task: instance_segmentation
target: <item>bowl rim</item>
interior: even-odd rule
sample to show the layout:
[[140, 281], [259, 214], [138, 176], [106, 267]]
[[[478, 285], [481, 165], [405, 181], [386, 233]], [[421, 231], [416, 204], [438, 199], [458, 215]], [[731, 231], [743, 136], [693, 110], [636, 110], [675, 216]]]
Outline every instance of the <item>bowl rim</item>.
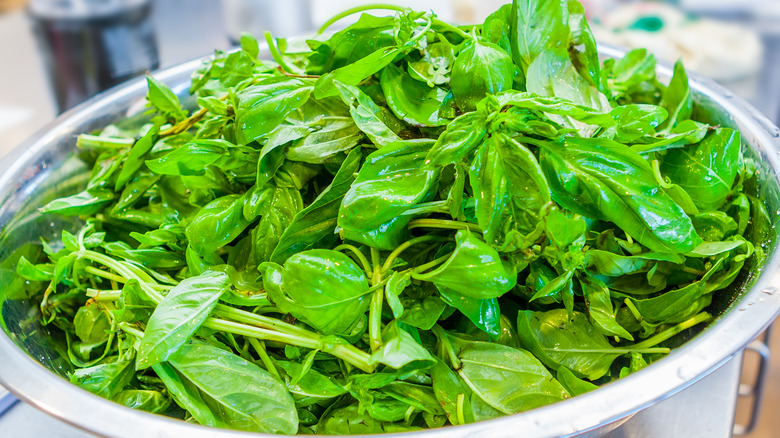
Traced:
[[[607, 384], [595, 391], [530, 411], [466, 425], [402, 433], [403, 437], [423, 435], [427, 437], [508, 436], [521, 429], [528, 436], [571, 436], [592, 430], [627, 417], [675, 394], [693, 384], [736, 356], [773, 321], [780, 311], [780, 251], [775, 249], [755, 283], [732, 304], [731, 309], [720, 316], [699, 334], [663, 358], [637, 373]], [[128, 408], [83, 390], [53, 373], [16, 346], [4, 330], [0, 330], [0, 383], [21, 400], [52, 416], [87, 432], [116, 437], [158, 436], [221, 437], [264, 436], [254, 433], [205, 427]], [[6, 187], [14, 187], [14, 180], [53, 142], [65, 135], [76, 135], [74, 129], [118, 100], [146, 96], [145, 78], [136, 78], [92, 98], [61, 115], [12, 151], [0, 164], [0, 196], [7, 198]], [[709, 98], [734, 118], [734, 123], [755, 138], [756, 152], [767, 159], [776, 179], [780, 182], [780, 130], [754, 107], [713, 81], [690, 72], [689, 77], [692, 91]], [[155, 72], [154, 77], [164, 82], [182, 81], [203, 62], [201, 58]], [[602, 56], [620, 59], [627, 51], [608, 45], [599, 45], [599, 51]], [[668, 64], [658, 63], [658, 75], [669, 78], [673, 72]], [[393, 436], [402, 434], [385, 434], [375, 436]]]

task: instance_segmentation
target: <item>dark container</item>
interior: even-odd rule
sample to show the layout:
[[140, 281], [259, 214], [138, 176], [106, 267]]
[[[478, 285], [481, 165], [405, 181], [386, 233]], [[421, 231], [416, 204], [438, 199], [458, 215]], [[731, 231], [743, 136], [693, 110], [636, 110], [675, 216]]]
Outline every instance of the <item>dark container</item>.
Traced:
[[53, 89], [58, 111], [62, 112], [100, 92], [140, 74], [159, 67], [159, 58], [154, 30], [150, 16], [152, 5], [150, 0], [34, 0], [29, 4], [28, 12], [38, 44]]

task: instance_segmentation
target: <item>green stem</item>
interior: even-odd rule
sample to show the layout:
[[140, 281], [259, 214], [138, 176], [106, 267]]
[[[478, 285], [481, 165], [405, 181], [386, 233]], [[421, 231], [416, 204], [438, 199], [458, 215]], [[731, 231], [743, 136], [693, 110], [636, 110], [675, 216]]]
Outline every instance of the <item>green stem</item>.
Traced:
[[222, 304], [217, 304], [214, 309], [214, 314], [224, 318], [228, 318], [241, 323], [247, 324], [261, 328], [273, 330], [292, 335], [310, 339], [310, 340], [319, 338], [318, 334], [284, 322], [278, 319], [256, 314]]
[[642, 353], [668, 353], [671, 349], [666, 347], [644, 348], [637, 348], [631, 347], [629, 348], [597, 349], [575, 349], [545, 348], [544, 351], [547, 351], [559, 353], [571, 353], [594, 354], [625, 354], [633, 352]]
[[438, 269], [425, 273], [419, 273], [437, 265], [438, 265], [444, 262], [451, 257], [453, 253], [449, 253], [445, 255], [435, 259], [423, 265], [421, 265], [413, 269], [412, 278], [418, 280], [427, 281], [431, 278], [438, 273]]
[[121, 322], [118, 326], [123, 332], [130, 334], [135, 337], [141, 340], [144, 336], [144, 332], [136, 328], [125, 322]]
[[629, 298], [625, 298], [624, 303], [629, 310], [637, 321], [639, 322], [643, 321], [643, 318], [640, 312]]
[[417, 219], [410, 221], [407, 227], [410, 229], [417, 228], [434, 228], [443, 229], [468, 230], [481, 234], [483, 231], [478, 225], [465, 222], [440, 219], [429, 219]]
[[101, 270], [92, 266], [85, 267], [85, 272], [104, 278], [110, 280], [115, 281], [119, 283], [126, 283], [127, 279], [109, 272]]
[[318, 29], [317, 33], [321, 34], [335, 23], [348, 16], [358, 13], [371, 10], [390, 10], [398, 12], [404, 12], [405, 8], [399, 6], [388, 4], [368, 4], [347, 9], [333, 16], [329, 19]]
[[288, 72], [294, 72], [286, 63], [283, 56], [279, 51], [277, 46], [270, 32], [265, 30], [264, 35], [265, 39], [269, 47], [269, 49], [274, 60], [281, 68]]
[[705, 322], [711, 319], [711, 315], [706, 312], [701, 312], [693, 317], [661, 332], [639, 343], [633, 345], [630, 349], [640, 349], [652, 347], [678, 334], [687, 329], [695, 326], [703, 322]]
[[320, 339], [311, 339], [246, 325], [230, 321], [209, 317], [203, 324], [203, 326], [213, 329], [258, 339], [279, 342], [290, 345], [313, 349], [319, 349], [341, 359], [366, 372], [373, 372], [374, 367], [369, 361], [370, 356], [366, 353], [349, 344], [341, 344], [320, 342]]
[[130, 265], [126, 265], [107, 256], [90, 250], [80, 250], [78, 256], [101, 264], [113, 270], [127, 279], [137, 279], [141, 288], [150, 298], [158, 304], [162, 301], [163, 295], [152, 288], [149, 284], [156, 284], [156, 282], [144, 272]]
[[281, 377], [275, 365], [268, 354], [265, 347], [265, 343], [253, 337], [249, 337], [248, 340], [249, 343], [257, 353], [267, 370], [281, 380]]
[[413, 245], [424, 242], [429, 241], [443, 240], [446, 239], [439, 236], [429, 235], [423, 236], [411, 239], [403, 243], [393, 250], [386, 259], [380, 271], [383, 273], [389, 271], [393, 261], [404, 251]]
[[[382, 310], [384, 293], [383, 288], [375, 290], [372, 296], [369, 309], [369, 334], [371, 350], [374, 352], [379, 350], [382, 346], [381, 333], [381, 314]], [[380, 261], [380, 254], [378, 249], [371, 247], [371, 256], [373, 269], [372, 284], [375, 285], [382, 280], [381, 266]]]
[[667, 189], [673, 187], [673, 184], [667, 182], [662, 175], [660, 169], [660, 164], [658, 160], [652, 160], [651, 165], [656, 182], [663, 188]]
[[102, 290], [87, 288], [86, 295], [91, 298], [92, 298], [97, 302], [111, 302], [118, 301], [122, 294], [122, 290]]
[[358, 259], [367, 275], [367, 276], [371, 277], [373, 275], [371, 266], [366, 257], [358, 248], [352, 245], [348, 244], [341, 244], [334, 248], [335, 251], [348, 250], [352, 252]]
[[85, 148], [119, 149], [132, 146], [136, 141], [133, 139], [102, 137], [94, 135], [82, 134], [78, 136], [76, 143], [78, 147]]
[[706, 273], [705, 271], [698, 270], [687, 266], [683, 266], [682, 271], [699, 277], [703, 277]]
[[447, 200], [442, 200], [440, 201], [435, 201], [424, 203], [419, 204], [414, 207], [407, 210], [400, 215], [402, 216], [411, 216], [421, 214], [442, 213], [446, 213], [449, 211], [448, 202]]
[[462, 364], [460, 360], [454, 350], [454, 348], [450, 342], [446, 333], [440, 325], [436, 324], [432, 329], [433, 332], [442, 344], [442, 345], [450, 360], [452, 367], [457, 370], [461, 368]]

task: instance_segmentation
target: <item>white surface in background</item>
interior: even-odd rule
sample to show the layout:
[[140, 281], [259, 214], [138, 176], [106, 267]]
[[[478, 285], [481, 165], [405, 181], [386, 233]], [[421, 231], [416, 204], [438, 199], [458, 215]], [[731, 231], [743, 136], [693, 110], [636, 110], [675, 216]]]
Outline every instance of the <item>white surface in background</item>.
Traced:
[[6, 106], [0, 104], [0, 133], [16, 126], [21, 123], [25, 122], [33, 116], [35, 112], [33, 108], [23, 107]]

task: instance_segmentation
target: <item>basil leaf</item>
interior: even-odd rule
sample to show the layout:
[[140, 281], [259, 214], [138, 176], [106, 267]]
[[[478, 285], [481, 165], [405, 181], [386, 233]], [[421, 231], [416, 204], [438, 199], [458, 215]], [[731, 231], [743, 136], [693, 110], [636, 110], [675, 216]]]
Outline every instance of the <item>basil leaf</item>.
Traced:
[[347, 256], [334, 250], [313, 249], [295, 254], [288, 258], [283, 267], [269, 262], [259, 266], [263, 273], [263, 284], [273, 302], [279, 309], [300, 319], [324, 334], [341, 334], [347, 332], [365, 312], [369, 303], [368, 284], [364, 271]]
[[231, 353], [212, 346], [200, 344], [187, 344], [167, 362], [160, 363], [154, 366], [154, 370], [163, 381], [174, 398], [187, 409], [198, 423], [209, 426], [264, 433], [276, 433], [293, 434], [298, 431], [298, 416], [291, 396], [281, 383], [265, 370]]
[[690, 219], [679, 206], [664, 193], [659, 192], [649, 164], [637, 154], [625, 146], [605, 139], [586, 139], [573, 137], [566, 139], [565, 145], [546, 143], [542, 149], [540, 163], [552, 190], [552, 198], [564, 208], [592, 219], [611, 221], [652, 250], [662, 252], [683, 253], [691, 250], [702, 242], [696, 233]]
[[186, 279], [170, 290], [154, 311], [148, 323], [141, 342], [136, 360], [136, 369], [143, 369], [167, 360], [188, 341], [191, 336], [207, 318], [228, 286], [228, 276], [222, 273], [208, 271], [198, 276]]
[[435, 270], [418, 277], [463, 296], [480, 300], [497, 298], [509, 291], [516, 285], [517, 277], [514, 267], [501, 259], [497, 251], [467, 231], [459, 231], [456, 235], [456, 249], [447, 260]]
[[475, 110], [477, 102], [481, 101], [486, 95], [498, 93], [512, 88], [515, 67], [510, 56], [501, 47], [483, 40], [474, 34], [460, 52], [453, 64], [450, 85], [458, 107], [465, 112]]
[[661, 166], [661, 171], [690, 195], [692, 200], [701, 211], [709, 211], [718, 209], [727, 199], [736, 178], [738, 170], [738, 161], [741, 145], [739, 133], [727, 128], [719, 128], [707, 136], [700, 142], [686, 148], [676, 149], [668, 151], [664, 157]]
[[259, 139], [269, 133], [275, 128], [294, 110], [301, 107], [308, 100], [313, 88], [310, 82], [295, 78], [283, 77], [276, 77], [262, 80], [258, 83], [247, 87], [236, 94], [235, 115], [236, 136], [239, 144], [247, 144]]
[[568, 398], [569, 394], [541, 363], [528, 351], [491, 343], [473, 342], [461, 350], [458, 356], [462, 364], [459, 374], [474, 393], [489, 405], [505, 414], [518, 413]]

